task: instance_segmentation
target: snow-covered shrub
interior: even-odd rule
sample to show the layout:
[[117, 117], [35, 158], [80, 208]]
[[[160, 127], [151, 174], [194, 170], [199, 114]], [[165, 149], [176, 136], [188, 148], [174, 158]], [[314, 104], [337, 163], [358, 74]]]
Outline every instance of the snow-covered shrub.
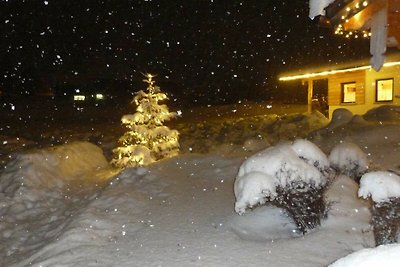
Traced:
[[124, 115], [121, 119], [122, 123], [128, 130], [119, 140], [120, 146], [113, 150], [114, 157], [111, 163], [118, 167], [133, 167], [142, 165], [146, 165], [163, 158], [175, 156], [179, 152], [178, 131], [170, 129], [162, 124], [167, 121], [176, 116], [175, 112], [169, 112], [167, 105], [161, 105], [157, 102], [167, 99], [166, 95], [160, 91], [159, 87], [154, 85], [153, 75], [147, 73], [145, 81], [148, 85], [147, 92], [141, 91], [137, 92], [132, 102], [134, 102], [137, 106], [135, 114], [130, 114]]
[[391, 244], [387, 245], [384, 245], [373, 248], [368, 248], [360, 250], [338, 260], [328, 267], [374, 267], [378, 266], [391, 267], [398, 267], [400, 260], [400, 244]]
[[327, 127], [328, 130], [331, 131], [339, 127], [349, 123], [353, 118], [353, 113], [347, 109], [343, 108], [338, 109], [334, 110], [331, 121]]
[[377, 246], [378, 245], [398, 242], [400, 239], [400, 176], [390, 172], [382, 171], [368, 173], [363, 175], [360, 181], [360, 188], [358, 193], [359, 197], [367, 198], [371, 196], [373, 203], [372, 208], [372, 223], [374, 230], [375, 241]]
[[257, 205], [264, 204], [268, 200], [274, 199], [276, 195], [276, 185], [273, 177], [267, 174], [260, 172], [252, 172], [236, 178], [234, 185], [234, 192], [236, 197], [235, 210], [238, 214], [244, 214], [247, 207], [251, 208]]
[[292, 147], [300, 158], [305, 160], [308, 164], [312, 165], [317, 168], [320, 172], [324, 173], [329, 171], [330, 167], [330, 164], [328, 159], [324, 153], [313, 143], [307, 140], [303, 139], [298, 139], [293, 142]]
[[320, 149], [310, 142], [305, 140], [297, 140], [292, 144], [280, 144], [276, 146], [268, 148], [252, 156], [242, 163], [235, 181], [235, 194], [236, 198], [235, 209], [237, 213], [242, 214], [245, 212], [246, 208], [264, 204], [268, 201], [280, 207], [284, 208], [297, 224], [299, 231], [305, 233], [308, 229], [312, 229], [319, 225], [325, 213], [325, 204], [323, 194], [327, 183], [329, 172], [328, 170], [329, 166], [327, 157]]
[[366, 154], [354, 143], [345, 142], [339, 144], [332, 149], [329, 156], [330, 165], [337, 173], [345, 175], [351, 177], [358, 182], [360, 178], [363, 174], [367, 172], [369, 164]]

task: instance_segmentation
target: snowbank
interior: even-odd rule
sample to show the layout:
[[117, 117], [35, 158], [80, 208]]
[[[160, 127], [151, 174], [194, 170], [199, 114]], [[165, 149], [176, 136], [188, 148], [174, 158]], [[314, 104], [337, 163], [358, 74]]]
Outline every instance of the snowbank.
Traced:
[[377, 171], [375, 172], [371, 172], [363, 175], [360, 181], [360, 188], [358, 193], [359, 197], [367, 198], [371, 197], [373, 201], [377, 203], [382, 202], [386, 202], [390, 200], [390, 198], [396, 198], [400, 197], [400, 176], [397, 175], [391, 172], [381, 171]]
[[386, 245], [379, 246], [375, 248], [369, 248], [358, 251], [351, 254], [343, 258], [338, 260], [334, 263], [328, 266], [331, 267], [374, 267], [378, 266], [391, 267], [398, 267], [400, 262], [400, 244], [392, 244]]
[[0, 192], [8, 196], [13, 195], [18, 195], [23, 198], [33, 201], [45, 190], [46, 191], [56, 188], [60, 189], [70, 182], [81, 180], [84, 173], [108, 167], [108, 163], [104, 157], [100, 148], [88, 142], [75, 142], [67, 145], [53, 147], [48, 149], [36, 150], [22, 154], [17, 154], [14, 159], [6, 166], [0, 178]]
[[114, 173], [109, 167], [108, 163], [104, 157], [100, 148], [88, 142], [75, 142], [70, 144], [17, 154], [13, 160], [7, 164], [0, 177], [0, 201], [1, 205], [0, 214], [2, 222], [0, 229], [0, 254], [9, 256], [13, 255], [13, 259], [24, 258], [28, 255], [56, 237], [63, 228], [67, 226], [72, 219], [72, 215], [94, 197], [99, 190]]

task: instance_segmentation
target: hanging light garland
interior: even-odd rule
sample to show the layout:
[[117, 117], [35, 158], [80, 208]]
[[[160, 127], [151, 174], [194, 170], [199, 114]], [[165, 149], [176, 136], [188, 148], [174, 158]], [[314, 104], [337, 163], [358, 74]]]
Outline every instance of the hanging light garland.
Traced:
[[[344, 36], [347, 38], [356, 38], [354, 39], [363, 38], [367, 38], [371, 37], [371, 32], [368, 30], [354, 30], [346, 31], [342, 23], [340, 23], [336, 26], [335, 30], [335, 34]], [[356, 3], [353, 8], [349, 6], [347, 6], [345, 10], [346, 14], [341, 16], [341, 20], [345, 23], [349, 22], [349, 18], [353, 16], [368, 6], [369, 2], [365, 0]]]

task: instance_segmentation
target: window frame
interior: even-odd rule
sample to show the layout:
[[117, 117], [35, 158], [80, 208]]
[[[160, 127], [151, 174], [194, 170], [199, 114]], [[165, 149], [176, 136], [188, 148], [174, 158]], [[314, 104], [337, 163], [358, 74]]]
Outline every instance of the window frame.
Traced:
[[[381, 79], [377, 79], [375, 82], [375, 102], [378, 103], [393, 102], [394, 98], [394, 78], [385, 78]], [[389, 79], [392, 83], [391, 84], [392, 90], [391, 99], [389, 100], [378, 100], [378, 96], [379, 82], [384, 81], [389, 81]]]
[[[350, 81], [352, 82], [347, 82], [341, 83], [341, 104], [356, 104], [357, 100], [357, 96], [356, 91], [357, 93], [356, 85], [357, 85], [355, 81]], [[344, 101], [345, 99], [345, 89], [346, 85], [350, 85], [348, 84], [354, 84], [355, 91], [354, 100], [355, 101], [350, 101], [346, 102]]]

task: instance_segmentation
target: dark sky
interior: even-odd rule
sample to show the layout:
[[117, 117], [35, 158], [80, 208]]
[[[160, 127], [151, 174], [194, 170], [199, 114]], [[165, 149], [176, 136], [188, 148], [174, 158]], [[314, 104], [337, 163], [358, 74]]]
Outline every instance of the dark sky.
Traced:
[[254, 99], [270, 95], [277, 87], [277, 75], [281, 72], [312, 63], [340, 62], [349, 57], [359, 58], [368, 54], [368, 41], [354, 40], [350, 41], [333, 35], [333, 30], [317, 27], [308, 17], [308, 0], [248, 0], [244, 1], [224, 0], [147, 0], [105, 0], [101, 1], [77, 0], [49, 0], [45, 1], [27, 0], [0, 0], [0, 33], [0, 85], [3, 90], [31, 94], [44, 87], [89, 86], [96, 83], [108, 88], [110, 93], [122, 93], [129, 88], [143, 85], [141, 73], [150, 72], [158, 74], [157, 81], [174, 95], [213, 103], [234, 101], [245, 98]]

